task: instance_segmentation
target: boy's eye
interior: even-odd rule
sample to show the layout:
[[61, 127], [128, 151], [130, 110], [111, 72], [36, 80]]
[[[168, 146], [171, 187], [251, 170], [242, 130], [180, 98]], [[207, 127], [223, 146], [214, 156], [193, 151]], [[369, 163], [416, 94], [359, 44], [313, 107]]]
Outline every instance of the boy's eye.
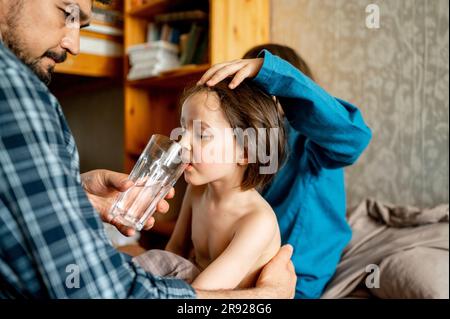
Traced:
[[197, 137], [203, 140], [206, 140], [212, 137], [211, 135], [205, 134], [198, 134]]

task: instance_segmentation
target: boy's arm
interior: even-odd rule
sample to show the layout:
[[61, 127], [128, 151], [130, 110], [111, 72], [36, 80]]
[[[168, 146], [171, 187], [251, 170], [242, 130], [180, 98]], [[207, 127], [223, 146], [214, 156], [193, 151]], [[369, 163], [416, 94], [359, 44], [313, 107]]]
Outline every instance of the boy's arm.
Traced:
[[256, 283], [256, 288], [229, 290], [209, 291], [196, 289], [197, 298], [203, 299], [207, 298], [220, 299], [245, 299], [268, 298], [272, 299], [277, 298], [281, 298], [285, 299], [294, 297], [297, 278], [292, 261], [290, 259], [292, 255], [293, 249], [291, 245], [284, 245], [279, 251], [277, 255], [272, 258], [263, 268]]
[[184, 196], [180, 212], [173, 232], [170, 239], [166, 245], [165, 250], [169, 251], [176, 254], [187, 258], [189, 251], [191, 247], [191, 222], [192, 216], [191, 193], [191, 187], [192, 186], [188, 185]]
[[261, 212], [256, 212], [246, 216], [239, 222], [239, 226], [231, 242], [221, 255], [212, 262], [194, 281], [192, 285], [195, 289], [202, 290], [213, 290], [232, 289], [236, 288], [239, 284], [251, 270], [264, 250], [266, 249], [275, 235], [277, 225], [275, 217]]
[[258, 55], [264, 58], [263, 64], [254, 81], [270, 94], [278, 97], [288, 120], [292, 127], [307, 137], [305, 148], [313, 154], [312, 158], [321, 166], [328, 168], [336, 168], [353, 164], [368, 144], [371, 138], [371, 130], [366, 126], [359, 110], [351, 104], [342, 100], [333, 97], [314, 82], [289, 63], [265, 50]]

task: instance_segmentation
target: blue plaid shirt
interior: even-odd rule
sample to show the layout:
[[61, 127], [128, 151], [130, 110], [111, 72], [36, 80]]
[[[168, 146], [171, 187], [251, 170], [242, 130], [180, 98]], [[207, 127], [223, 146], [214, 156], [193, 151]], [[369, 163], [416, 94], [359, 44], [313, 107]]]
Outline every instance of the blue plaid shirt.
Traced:
[[128, 256], [118, 253], [111, 245], [98, 214], [89, 201], [81, 185], [78, 154], [74, 139], [65, 120], [60, 105], [44, 84], [0, 42], [0, 298], [195, 298], [195, 291], [184, 281], [153, 276], [134, 264]]

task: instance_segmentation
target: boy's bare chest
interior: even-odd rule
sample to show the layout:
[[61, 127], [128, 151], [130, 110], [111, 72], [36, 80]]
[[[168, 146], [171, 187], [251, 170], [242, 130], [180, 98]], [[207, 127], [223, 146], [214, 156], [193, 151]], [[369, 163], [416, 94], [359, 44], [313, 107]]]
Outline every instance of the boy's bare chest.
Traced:
[[203, 263], [209, 263], [220, 255], [226, 248], [232, 240], [236, 226], [236, 219], [225, 212], [214, 211], [214, 210], [200, 202], [201, 203], [193, 203], [192, 208], [192, 239], [198, 262]]

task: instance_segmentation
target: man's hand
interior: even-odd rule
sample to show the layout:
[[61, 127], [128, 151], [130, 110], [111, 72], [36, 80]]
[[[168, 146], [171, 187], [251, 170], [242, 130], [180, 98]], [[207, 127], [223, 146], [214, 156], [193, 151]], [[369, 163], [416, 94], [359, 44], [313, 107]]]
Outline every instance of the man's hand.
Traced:
[[268, 294], [268, 298], [292, 299], [295, 295], [295, 290], [297, 277], [295, 271], [291, 258], [293, 251], [293, 247], [290, 245], [284, 245], [277, 254], [263, 269], [255, 286], [264, 290], [264, 294]]
[[[102, 170], [94, 170], [81, 174], [82, 185], [90, 201], [99, 213], [102, 220], [113, 225], [123, 234], [127, 236], [131, 236], [135, 234], [135, 230], [124, 225], [116, 223], [109, 214], [110, 209], [120, 192], [124, 192], [132, 186], [133, 182], [128, 180], [128, 175], [107, 170], [100, 169]], [[158, 203], [156, 211], [160, 213], [166, 213], [169, 209], [169, 203], [165, 200], [163, 200]], [[152, 216], [147, 221], [144, 230], [148, 230], [153, 227], [155, 220]], [[173, 187], [165, 199], [173, 198], [175, 194]]]
[[208, 69], [202, 77], [197, 83], [199, 85], [205, 84], [209, 86], [213, 86], [225, 79], [225, 78], [233, 76], [233, 80], [230, 82], [229, 86], [230, 90], [235, 88], [247, 78], [251, 78], [256, 76], [260, 70], [263, 64], [264, 60], [263, 58], [258, 58], [254, 59], [241, 59], [223, 63], [217, 64]]
[[240, 299], [255, 299], [259, 298], [270, 299], [292, 299], [295, 295], [295, 290], [297, 278], [293, 264], [290, 259], [294, 248], [290, 245], [284, 245], [277, 254], [262, 270], [256, 284], [256, 288], [237, 290], [208, 291], [196, 289], [197, 297], [200, 299], [214, 299], [218, 298], [223, 299], [233, 298]]

